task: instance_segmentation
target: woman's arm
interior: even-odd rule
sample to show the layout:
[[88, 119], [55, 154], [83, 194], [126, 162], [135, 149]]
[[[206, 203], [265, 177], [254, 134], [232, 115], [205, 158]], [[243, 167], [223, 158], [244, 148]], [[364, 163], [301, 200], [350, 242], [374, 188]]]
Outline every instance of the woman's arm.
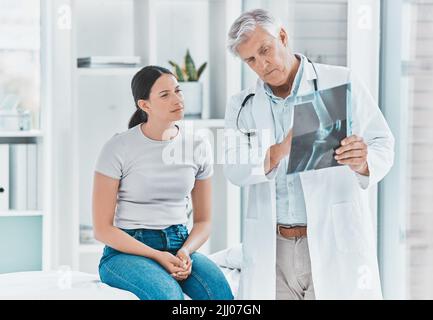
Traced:
[[119, 251], [130, 254], [148, 257], [154, 259], [159, 251], [145, 245], [113, 225], [113, 221], [114, 217], [117, 199], [117, 195], [119, 186], [119, 180], [111, 178], [100, 173], [96, 172], [94, 176], [93, 195], [93, 215], [94, 235], [97, 240]]
[[207, 240], [209, 238], [211, 226], [211, 208], [212, 204], [211, 197], [212, 191], [211, 178], [203, 180], [196, 180], [194, 187], [191, 193], [193, 209], [193, 227], [181, 250], [186, 250], [189, 255], [199, 249]]

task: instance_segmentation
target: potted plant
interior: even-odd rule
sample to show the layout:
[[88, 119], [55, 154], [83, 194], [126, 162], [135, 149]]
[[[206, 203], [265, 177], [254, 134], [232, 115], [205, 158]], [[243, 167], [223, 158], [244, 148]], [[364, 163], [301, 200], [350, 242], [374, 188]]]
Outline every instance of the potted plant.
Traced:
[[189, 50], [187, 50], [184, 60], [183, 66], [181, 67], [176, 63], [170, 60], [169, 63], [174, 68], [174, 72], [179, 82], [184, 95], [185, 105], [185, 117], [190, 118], [201, 118], [202, 114], [203, 100], [203, 91], [202, 84], [198, 81], [203, 73], [207, 65], [207, 62], [203, 63], [197, 70], [195, 64], [190, 54]]

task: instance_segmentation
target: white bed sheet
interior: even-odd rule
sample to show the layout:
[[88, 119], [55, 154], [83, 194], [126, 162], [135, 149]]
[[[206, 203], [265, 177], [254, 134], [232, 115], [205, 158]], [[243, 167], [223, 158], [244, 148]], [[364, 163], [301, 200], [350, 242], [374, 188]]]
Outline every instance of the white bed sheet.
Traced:
[[0, 274], [0, 299], [39, 300], [130, 300], [137, 300], [138, 298], [130, 292], [111, 287], [105, 284], [100, 281], [98, 275], [79, 272], [33, 271], [35, 272], [23, 272]]
[[[23, 300], [123, 300], [138, 300], [137, 296], [127, 291], [111, 287], [101, 282], [98, 275], [73, 271], [33, 271], [31, 272], [18, 272], [14, 273], [0, 274], [0, 300], [14, 299]], [[221, 251], [215, 255], [208, 256], [219, 265], [229, 284], [236, 298], [240, 276], [240, 270], [236, 268], [232, 268], [225, 263], [223, 267], [219, 264], [220, 259], [214, 259], [215, 256], [221, 258], [225, 255]], [[190, 299], [186, 294], [185, 299]]]

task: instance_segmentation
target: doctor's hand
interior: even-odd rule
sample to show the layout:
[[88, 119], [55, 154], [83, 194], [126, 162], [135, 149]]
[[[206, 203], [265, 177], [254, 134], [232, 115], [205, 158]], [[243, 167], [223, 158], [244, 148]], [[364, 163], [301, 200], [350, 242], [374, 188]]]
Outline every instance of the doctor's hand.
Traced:
[[341, 141], [341, 147], [336, 150], [335, 158], [339, 164], [348, 165], [354, 171], [362, 175], [369, 176], [369, 170], [367, 160], [368, 150], [368, 146], [364, 143], [363, 138], [355, 135], [346, 138]]
[[189, 251], [187, 248], [183, 247], [177, 252], [176, 257], [178, 257], [183, 263], [183, 271], [180, 271], [171, 275], [177, 280], [180, 281], [187, 279], [190, 274], [191, 274], [192, 268], [192, 261], [190, 257]]
[[166, 269], [169, 274], [174, 274], [178, 272], [183, 272], [184, 270], [184, 262], [178, 257], [168, 252], [164, 251], [158, 251], [154, 258], [154, 260], [160, 264], [164, 269]]
[[276, 167], [277, 167], [279, 163], [282, 159], [290, 154], [293, 133], [292, 128], [287, 135], [281, 143], [275, 144], [270, 147], [267, 152], [265, 164], [265, 173], [267, 174]]

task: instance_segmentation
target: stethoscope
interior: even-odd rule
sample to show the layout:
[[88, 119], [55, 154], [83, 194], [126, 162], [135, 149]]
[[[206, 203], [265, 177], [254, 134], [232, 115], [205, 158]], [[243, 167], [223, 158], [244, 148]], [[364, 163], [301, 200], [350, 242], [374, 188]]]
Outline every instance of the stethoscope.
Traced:
[[[240, 115], [247, 102], [253, 97], [255, 96], [255, 93], [249, 93], [244, 99], [239, 110], [236, 121], [236, 126], [238, 131], [247, 136], [250, 141], [251, 137], [255, 136], [256, 132], [246, 131], [242, 130], [239, 126], [239, 121]], [[313, 79], [314, 89], [315, 92], [318, 92], [318, 74], [315, 66], [313, 62], [307, 57], [306, 57], [308, 62], [311, 63], [312, 66], [315, 73], [316, 77], [317, 78]]]

